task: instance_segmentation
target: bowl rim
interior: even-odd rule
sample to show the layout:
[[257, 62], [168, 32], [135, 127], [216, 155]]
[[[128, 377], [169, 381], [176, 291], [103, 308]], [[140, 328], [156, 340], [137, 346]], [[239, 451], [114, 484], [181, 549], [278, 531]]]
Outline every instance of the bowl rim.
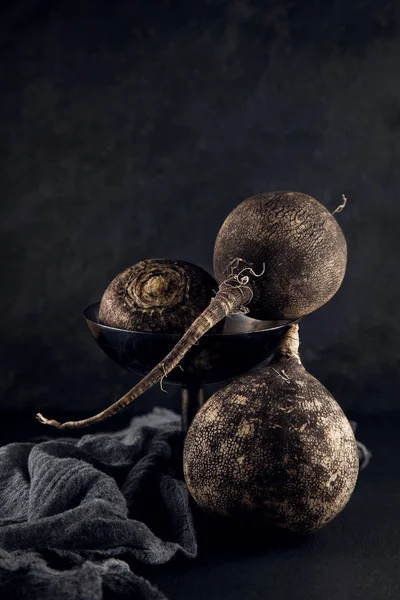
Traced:
[[[89, 317], [87, 313], [95, 307], [99, 307], [101, 301], [97, 301], [88, 305], [82, 312], [84, 318], [87, 321], [102, 329], [110, 331], [120, 332], [126, 334], [132, 334], [146, 336], [153, 335], [161, 336], [168, 340], [168, 338], [175, 339], [179, 339], [185, 334], [147, 332], [123, 329], [118, 328], [105, 325], [98, 322]], [[234, 337], [243, 336], [247, 336], [257, 334], [261, 334], [286, 328], [300, 321], [301, 317], [292, 319], [282, 320], [283, 322], [276, 326], [263, 329], [259, 329], [246, 332], [226, 332], [207, 334], [206, 337], [209, 338], [236, 336]]]

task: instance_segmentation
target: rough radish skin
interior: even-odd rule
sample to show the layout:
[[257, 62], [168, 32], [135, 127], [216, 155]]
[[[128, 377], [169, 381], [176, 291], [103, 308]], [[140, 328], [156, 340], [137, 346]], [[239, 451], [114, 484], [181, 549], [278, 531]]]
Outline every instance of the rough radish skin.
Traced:
[[112, 416], [125, 407], [164, 377], [176, 367], [191, 347], [206, 333], [225, 317], [238, 311], [246, 312], [251, 317], [271, 319], [285, 319], [301, 317], [320, 307], [333, 296], [341, 284], [346, 267], [347, 253], [345, 238], [335, 218], [325, 207], [312, 197], [298, 192], [275, 192], [259, 195], [244, 201], [230, 214], [219, 232], [215, 246], [214, 259], [217, 280], [219, 284], [218, 292], [204, 311], [193, 323], [165, 359], [119, 400], [102, 412], [87, 419], [62, 423], [44, 418], [41, 414], [37, 415], [39, 422], [61, 428], [78, 428], [102, 421]]
[[[131, 266], [114, 278], [105, 291], [101, 300], [99, 311], [99, 322], [108, 326], [132, 331], [183, 334], [197, 317], [203, 312], [216, 292], [218, 285], [213, 277], [203, 269], [188, 262], [163, 259], [148, 259]], [[223, 322], [217, 325], [218, 330], [222, 329]]]
[[242, 259], [236, 268], [250, 266], [255, 273], [263, 273], [259, 278], [251, 279], [253, 295], [248, 307], [250, 317], [261, 319], [287, 319], [303, 317], [325, 304], [339, 289], [345, 274], [347, 258], [347, 248], [345, 238], [337, 221], [327, 209], [311, 196], [296, 192], [275, 192], [253, 196], [246, 200], [230, 213], [217, 235], [214, 251], [214, 270], [217, 281], [221, 284], [228, 276], [236, 258]]
[[304, 369], [298, 355], [298, 324], [290, 328], [273, 363], [260, 367], [230, 383], [212, 396], [194, 418], [186, 437], [184, 447], [184, 474], [190, 492], [197, 504], [210, 514], [232, 517], [255, 517], [260, 524], [293, 532], [309, 532], [321, 528], [339, 514], [350, 498], [356, 483], [359, 465], [356, 442], [351, 426], [338, 404], [324, 386]]

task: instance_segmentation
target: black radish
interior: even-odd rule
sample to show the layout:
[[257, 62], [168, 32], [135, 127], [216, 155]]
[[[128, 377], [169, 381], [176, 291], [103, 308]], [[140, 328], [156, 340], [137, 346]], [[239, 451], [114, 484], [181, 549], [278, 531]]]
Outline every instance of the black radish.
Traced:
[[347, 258], [346, 242], [342, 231], [336, 220], [323, 205], [308, 195], [291, 192], [277, 192], [253, 196], [243, 202], [228, 216], [217, 235], [214, 251], [214, 270], [217, 281], [221, 283], [233, 273], [238, 273], [241, 267], [248, 278], [252, 293], [251, 301], [247, 305], [249, 316], [260, 319], [289, 319], [302, 317], [316, 310], [328, 301], [340, 287], [345, 273]]
[[[131, 266], [114, 278], [105, 291], [101, 300], [99, 311], [99, 322], [107, 326], [134, 331], [165, 333], [184, 333], [196, 318], [203, 312], [216, 292], [218, 285], [212, 276], [196, 265], [183, 261], [175, 261], [163, 259], [148, 259]], [[224, 325], [221, 321], [220, 328]]]
[[294, 532], [306, 532], [319, 529], [334, 518], [346, 505], [356, 484], [359, 463], [356, 442], [351, 426], [338, 404], [322, 384], [305, 370], [299, 358], [298, 325], [293, 325], [288, 330], [273, 361], [267, 366], [263, 365], [236, 379], [215, 393], [197, 413], [187, 433], [184, 446], [184, 474], [190, 493], [198, 505], [210, 514], [239, 518], [253, 517], [257, 523]]
[[97, 415], [80, 421], [70, 421], [62, 424], [53, 420], [49, 421], [39, 414], [37, 418], [44, 424], [50, 424], [59, 428], [79, 428], [104, 420], [125, 407], [175, 368], [191, 347], [208, 331], [228, 315], [238, 311], [246, 312], [250, 317], [270, 319], [299, 318], [317, 309], [329, 300], [339, 288], [345, 273], [347, 254], [346, 242], [342, 231], [333, 215], [315, 199], [303, 193], [291, 192], [275, 192], [255, 196], [244, 201], [228, 216], [217, 236], [214, 252], [214, 266], [219, 287], [217, 293], [203, 312], [193, 323], [165, 359], [118, 401]]

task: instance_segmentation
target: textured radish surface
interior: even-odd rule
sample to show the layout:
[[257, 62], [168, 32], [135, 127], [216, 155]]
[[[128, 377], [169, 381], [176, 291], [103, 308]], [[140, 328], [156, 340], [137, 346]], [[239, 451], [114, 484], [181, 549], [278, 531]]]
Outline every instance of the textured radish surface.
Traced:
[[[200, 267], [183, 261], [172, 261], [164, 259], [149, 259], [140, 262], [128, 268], [117, 276], [109, 285], [103, 295], [99, 311], [99, 321], [108, 326], [135, 331], [165, 333], [183, 333], [207, 306], [219, 287], [213, 277]], [[220, 323], [219, 330], [224, 325]]]
[[226, 219], [217, 236], [214, 251], [214, 271], [219, 284], [226, 279], [235, 260], [239, 259], [263, 275], [251, 279], [253, 298], [248, 306], [250, 317], [268, 319], [285, 319], [301, 317], [312, 312], [324, 304], [336, 293], [342, 282], [345, 273], [347, 258], [347, 245], [342, 231], [336, 220], [322, 204], [312, 197], [298, 192], [271, 192], [249, 198], [237, 206]]
[[270, 525], [296, 532], [305, 532], [320, 528], [336, 516], [348, 502], [356, 483], [358, 472], [358, 459], [355, 439], [350, 424], [339, 406], [327, 390], [299, 364], [291, 359], [282, 360], [249, 373], [217, 392], [196, 415], [187, 434], [184, 449], [184, 471], [187, 484], [194, 499], [203, 508], [212, 513], [229, 516], [258, 513]]
[[[184, 275], [180, 279], [175, 270], [161, 281], [155, 281], [159, 275], [150, 272], [150, 279], [141, 280], [142, 274], [136, 275], [135, 266], [125, 282], [123, 273], [110, 285], [101, 302], [100, 317], [103, 323], [121, 327], [114, 321], [116, 315], [124, 323], [133, 315], [128, 328], [141, 331], [176, 332], [176, 327], [186, 322], [180, 317], [185, 315], [187, 304], [191, 316], [182, 336], [171, 351], [136, 385], [116, 402], [100, 413], [79, 421], [61, 423], [37, 413], [40, 423], [67, 428], [84, 427], [112, 416], [125, 407], [173, 370], [198, 340], [228, 316], [239, 311], [260, 319], [282, 319], [299, 318], [322, 306], [336, 293], [344, 277], [347, 258], [347, 245], [343, 234], [333, 215], [315, 199], [300, 192], [272, 192], [247, 199], [231, 212], [218, 233], [214, 249], [214, 268], [219, 285], [218, 290], [199, 315], [200, 303], [192, 289], [190, 296], [185, 294]], [[168, 314], [172, 320], [172, 324], [165, 318]]]

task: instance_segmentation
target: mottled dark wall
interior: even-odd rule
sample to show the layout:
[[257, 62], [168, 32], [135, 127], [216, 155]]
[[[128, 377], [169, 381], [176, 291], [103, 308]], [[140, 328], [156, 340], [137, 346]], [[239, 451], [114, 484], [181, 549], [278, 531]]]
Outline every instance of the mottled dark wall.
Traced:
[[[395, 2], [320, 1], [292, 3], [239, 1], [141, 2], [32, 2], [15, 4], [2, 23], [1, 50], [1, 177], [2, 185], [0, 235], [1, 276], [0, 313], [1, 345], [0, 368], [1, 407], [36, 409], [63, 406], [75, 411], [100, 408], [126, 390], [134, 378], [109, 362], [93, 342], [80, 314], [83, 306], [98, 299], [111, 278], [128, 265], [146, 257], [184, 258], [211, 270], [213, 241], [223, 219], [236, 204], [252, 194], [277, 189], [291, 189], [311, 193], [331, 209], [340, 204], [342, 191], [348, 195], [348, 207], [338, 217], [348, 239], [349, 262], [346, 280], [334, 300], [302, 323], [303, 357], [307, 367], [328, 387], [347, 410], [372, 412], [398, 409], [399, 252], [400, 74], [400, 12]], [[150, 393], [154, 401], [167, 401], [158, 388]], [[136, 403], [143, 410], [149, 394]]]

